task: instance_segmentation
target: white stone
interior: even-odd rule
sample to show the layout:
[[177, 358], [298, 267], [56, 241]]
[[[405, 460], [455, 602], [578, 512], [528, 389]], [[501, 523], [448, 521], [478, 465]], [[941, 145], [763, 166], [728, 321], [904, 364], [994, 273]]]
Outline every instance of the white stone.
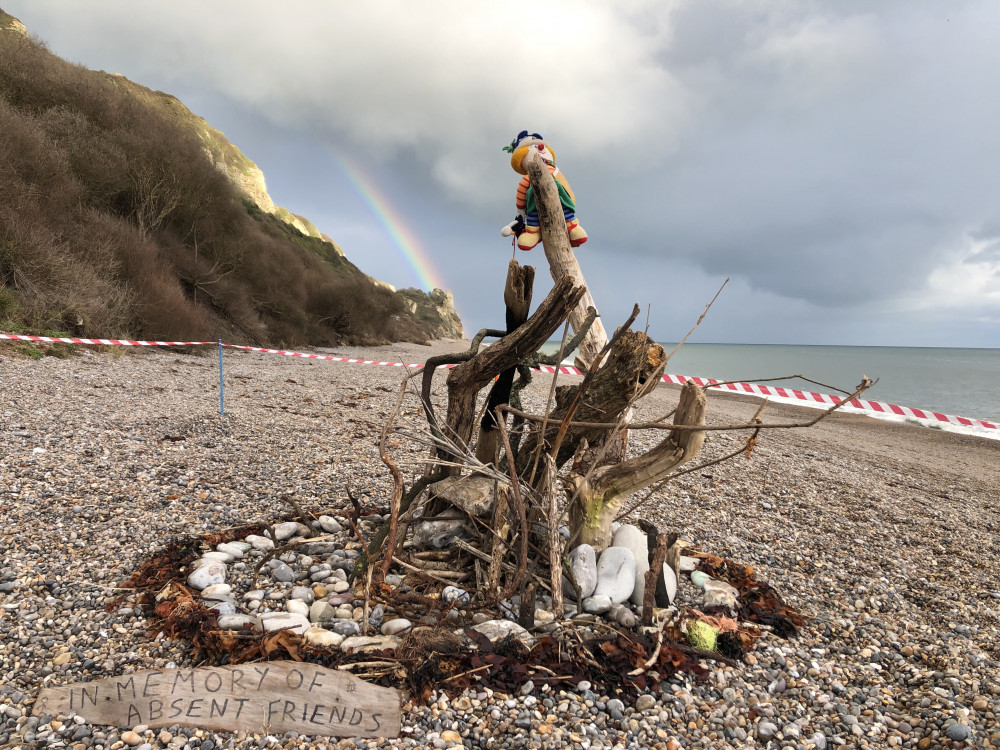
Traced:
[[231, 598], [226, 598], [222, 599], [216, 599], [210, 600], [209, 608], [214, 610], [221, 615], [229, 615], [236, 614], [236, 602]]
[[285, 603], [285, 608], [287, 612], [301, 615], [308, 618], [310, 611], [309, 605], [305, 602], [299, 599], [288, 599]]
[[230, 555], [235, 559], [241, 559], [244, 555], [244, 550], [239, 546], [229, 543], [223, 543], [216, 546], [216, 551]]
[[606, 616], [613, 620], [623, 627], [632, 628], [637, 624], [637, 617], [630, 607], [625, 604], [613, 604]]
[[555, 618], [554, 613], [548, 610], [542, 609], [535, 609], [534, 618], [535, 622], [543, 624], [554, 622]]
[[232, 541], [225, 544], [231, 545], [236, 548], [245, 553], [251, 549], [252, 545], [245, 541]]
[[595, 595], [582, 600], [583, 611], [592, 614], [602, 614], [609, 611], [613, 605], [610, 597], [603, 595]]
[[200, 559], [207, 560], [214, 560], [228, 564], [234, 561], [236, 558], [232, 555], [226, 552], [222, 552], [217, 550], [208, 552], [202, 555]]
[[333, 517], [326, 515], [322, 515], [317, 519], [324, 532], [331, 534], [341, 533], [343, 531], [343, 527]]
[[606, 596], [611, 599], [612, 603], [621, 603], [630, 597], [635, 585], [635, 578], [636, 562], [632, 551], [625, 547], [612, 546], [603, 551], [598, 561], [597, 570], [598, 581], [593, 596]]
[[312, 627], [304, 632], [305, 639], [310, 645], [322, 647], [334, 647], [340, 644], [344, 638], [340, 635], [319, 627]]
[[738, 596], [738, 590], [726, 582], [710, 579], [705, 583], [704, 588], [705, 592], [704, 599], [704, 603], [705, 607], [721, 606], [730, 607], [735, 607]]
[[663, 563], [663, 582], [668, 601], [666, 602], [656, 602], [662, 606], [668, 606], [673, 603], [676, 596], [677, 588], [677, 579], [675, 573], [668, 563]]
[[495, 480], [491, 477], [480, 475], [468, 475], [459, 477], [449, 477], [429, 486], [428, 491], [432, 497], [441, 497], [470, 515], [482, 518], [490, 517], [496, 502], [495, 489]]
[[227, 568], [224, 563], [216, 561], [212, 561], [196, 569], [189, 574], [187, 581], [190, 587], [200, 591], [212, 585], [225, 583]]
[[412, 624], [408, 619], [402, 618], [397, 618], [384, 622], [381, 628], [381, 634], [389, 636], [398, 635], [404, 632], [408, 631], [412, 628]]
[[483, 634], [492, 642], [496, 642], [513, 634], [516, 637], [524, 643], [530, 646], [533, 641], [531, 636], [526, 629], [513, 621], [492, 619], [473, 626], [473, 629]]
[[462, 604], [468, 604], [471, 600], [469, 593], [460, 587], [454, 586], [446, 586], [442, 591], [441, 600], [447, 604], [457, 603]]
[[222, 583], [220, 584], [214, 584], [203, 589], [201, 593], [203, 599], [219, 599], [228, 598], [231, 596], [232, 588], [229, 584]]
[[311, 622], [318, 623], [325, 622], [336, 618], [336, 609], [325, 600], [318, 600], [313, 603], [309, 610], [309, 618]]
[[700, 559], [682, 555], [679, 559], [679, 572], [690, 572], [696, 570]]
[[346, 581], [341, 581], [339, 580], [334, 582], [332, 589], [335, 593], [342, 593], [347, 592], [350, 588], [350, 584]]
[[273, 525], [272, 530], [277, 541], [285, 541], [296, 536], [308, 536], [311, 532], [306, 526], [299, 522], [295, 521], [289, 521]]
[[256, 616], [244, 614], [228, 614], [219, 616], [217, 622], [220, 629], [227, 629], [240, 630], [244, 624], [250, 624], [254, 630], [260, 630], [261, 626], [260, 619]]
[[[566, 572], [571, 582], [575, 582], [580, 588], [582, 597], [586, 598], [592, 595], [597, 584], [597, 557], [594, 548], [588, 544], [580, 544], [568, 553], [569, 568]], [[564, 586], [567, 594], [575, 598], [576, 594], [571, 584], [568, 588]]]
[[704, 588], [707, 581], [711, 580], [711, 577], [707, 574], [701, 571], [696, 570], [691, 572], [690, 577], [691, 580], [694, 585], [700, 588]]
[[247, 535], [246, 540], [253, 548], [260, 551], [271, 551], [274, 547], [274, 542], [269, 538], [257, 535]]
[[260, 619], [265, 632], [271, 632], [284, 629], [288, 629], [292, 632], [301, 635], [312, 626], [306, 616], [297, 613], [283, 612], [273, 612], [260, 615]]
[[642, 530], [632, 524], [624, 524], [614, 533], [612, 546], [628, 548], [632, 553], [635, 561], [635, 578], [632, 592], [630, 598], [633, 604], [642, 606], [645, 587], [645, 574], [649, 570], [648, 551], [648, 537]]
[[394, 636], [351, 636], [344, 639], [340, 645], [342, 650], [346, 652], [394, 649], [398, 647], [401, 641], [400, 637]]

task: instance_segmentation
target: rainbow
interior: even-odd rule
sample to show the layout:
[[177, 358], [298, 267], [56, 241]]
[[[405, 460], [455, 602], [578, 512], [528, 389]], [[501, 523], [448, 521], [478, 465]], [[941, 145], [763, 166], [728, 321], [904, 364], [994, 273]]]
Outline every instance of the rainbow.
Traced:
[[434, 269], [426, 252], [405, 219], [392, 205], [389, 199], [378, 187], [374, 181], [335, 150], [331, 149], [334, 161], [356, 192], [385, 230], [423, 289], [429, 291], [435, 288], [446, 288], [438, 273]]

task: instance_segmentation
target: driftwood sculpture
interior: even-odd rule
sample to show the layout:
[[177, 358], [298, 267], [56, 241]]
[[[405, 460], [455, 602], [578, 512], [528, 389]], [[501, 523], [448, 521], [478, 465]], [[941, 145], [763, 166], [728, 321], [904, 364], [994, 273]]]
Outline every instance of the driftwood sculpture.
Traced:
[[[378, 560], [383, 576], [394, 563], [437, 584], [459, 584], [473, 608], [507, 601], [517, 592], [523, 624], [532, 624], [535, 593], [548, 592], [551, 613], [562, 615], [563, 551], [585, 543], [599, 552], [611, 544], [613, 521], [634, 510], [700, 452], [707, 429], [749, 430], [747, 444], [718, 462], [752, 450], [759, 431], [766, 427], [808, 426], [825, 416], [803, 424], [763, 425], [756, 416], [749, 424], [708, 427], [704, 389], [690, 382], [682, 387], [672, 423], [630, 424], [633, 405], [659, 385], [669, 355], [643, 332], [630, 330], [639, 308], [607, 340], [572, 252], [550, 172], [530, 157], [525, 167], [537, 192], [542, 240], [556, 284], [530, 316], [534, 269], [511, 260], [503, 293], [507, 311], [505, 329], [480, 330], [467, 351], [428, 359], [421, 376], [421, 399], [428, 425], [431, 456], [422, 475], [408, 488], [385, 446], [392, 418], [383, 432], [380, 452], [394, 479], [390, 519], [369, 542], [359, 570]], [[531, 379], [530, 368], [543, 360], [538, 351], [568, 319], [577, 334], [562, 350], [579, 349], [583, 380], [553, 389], [544, 414], [530, 414], [521, 407], [518, 395]], [[676, 534], [667, 535], [649, 524], [651, 568], [642, 601], [643, 621], [649, 624], [657, 590], [662, 591], [664, 560], [675, 570], [680, 549]], [[664, 439], [643, 454], [628, 455], [622, 437], [638, 427], [666, 431]], [[446, 379], [447, 405], [442, 416], [432, 402], [435, 367], [455, 364]], [[650, 492], [626, 509], [627, 498], [646, 488]], [[498, 339], [480, 352], [485, 337]], [[871, 385], [866, 380], [848, 400]]]

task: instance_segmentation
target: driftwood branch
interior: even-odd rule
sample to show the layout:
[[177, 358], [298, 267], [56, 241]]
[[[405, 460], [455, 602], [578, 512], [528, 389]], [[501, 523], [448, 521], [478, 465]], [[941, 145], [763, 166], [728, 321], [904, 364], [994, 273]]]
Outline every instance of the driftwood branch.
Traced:
[[447, 426], [454, 439], [463, 444], [469, 444], [474, 426], [477, 393], [502, 372], [518, 365], [522, 359], [538, 350], [564, 320], [569, 309], [576, 305], [585, 291], [584, 287], [578, 285], [568, 276], [558, 281], [536, 311], [524, 324], [483, 351], [455, 367], [447, 377], [448, 401]]
[[645, 574], [645, 586], [643, 595], [642, 623], [647, 626], [651, 625], [657, 582], [662, 573], [662, 568], [667, 556], [669, 535], [665, 533], [657, 533], [656, 538], [656, 545], [649, 568]]
[[[569, 276], [581, 285], [586, 283], [569, 241], [557, 188], [550, 172], [538, 156], [526, 158], [524, 164], [536, 196], [542, 245], [554, 281]], [[586, 369], [596, 359], [609, 339], [599, 318], [593, 322], [580, 345], [578, 363], [582, 369]], [[575, 331], [581, 330], [589, 308], [597, 308], [590, 291], [586, 291], [569, 312], [569, 319]]]
[[562, 574], [562, 541], [559, 531], [559, 513], [556, 481], [556, 468], [551, 456], [545, 456], [545, 464], [542, 484], [547, 504], [548, 536], [550, 576], [552, 599], [551, 611], [557, 619], [563, 617]]
[[[533, 430], [523, 441], [516, 462], [519, 475], [524, 476], [533, 461], [533, 453], [538, 449], [548, 451], [563, 427], [565, 432], [555, 457], [558, 468], [572, 457], [580, 440], [586, 439], [590, 444], [596, 444], [621, 412], [625, 410], [634, 399], [646, 393], [657, 385], [664, 369], [664, 350], [644, 333], [625, 330], [612, 345], [601, 368], [584, 384], [564, 386], [556, 390], [556, 407], [546, 415], [531, 421], [544, 420], [547, 426], [544, 435], [538, 430]], [[571, 407], [577, 420], [564, 421]], [[577, 426], [589, 423], [600, 423], [599, 428]], [[578, 397], [582, 387], [585, 392]]]
[[[475, 451], [476, 458], [483, 463], [494, 463], [497, 458], [498, 449], [497, 420], [504, 418], [495, 408], [509, 402], [514, 379], [517, 369], [516, 364], [500, 372], [489, 393], [485, 407]], [[532, 266], [521, 267], [513, 258], [509, 264], [504, 293], [507, 333], [512, 333], [528, 320], [535, 270]]]
[[[628, 495], [664, 478], [677, 467], [696, 455], [704, 442], [704, 433], [696, 431], [675, 431], [654, 448], [644, 454], [616, 464], [601, 466], [585, 475], [571, 473], [564, 483], [573, 500], [570, 504], [570, 526], [579, 536], [579, 541], [603, 550], [610, 542], [611, 524]], [[696, 426], [704, 424], [706, 404], [704, 390], [689, 382], [682, 390], [676, 420], [680, 424]]]

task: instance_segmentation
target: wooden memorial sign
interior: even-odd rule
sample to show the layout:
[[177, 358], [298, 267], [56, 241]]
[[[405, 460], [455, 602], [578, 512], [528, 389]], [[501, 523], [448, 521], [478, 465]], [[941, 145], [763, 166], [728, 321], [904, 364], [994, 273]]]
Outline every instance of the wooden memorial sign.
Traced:
[[400, 732], [400, 701], [398, 691], [373, 685], [345, 672], [306, 663], [279, 661], [225, 667], [144, 671], [90, 682], [43, 689], [33, 707], [34, 715], [75, 713], [91, 723], [130, 726], [144, 724], [152, 728], [177, 724], [207, 729], [262, 731], [275, 734], [290, 731], [311, 735], [396, 738]]

